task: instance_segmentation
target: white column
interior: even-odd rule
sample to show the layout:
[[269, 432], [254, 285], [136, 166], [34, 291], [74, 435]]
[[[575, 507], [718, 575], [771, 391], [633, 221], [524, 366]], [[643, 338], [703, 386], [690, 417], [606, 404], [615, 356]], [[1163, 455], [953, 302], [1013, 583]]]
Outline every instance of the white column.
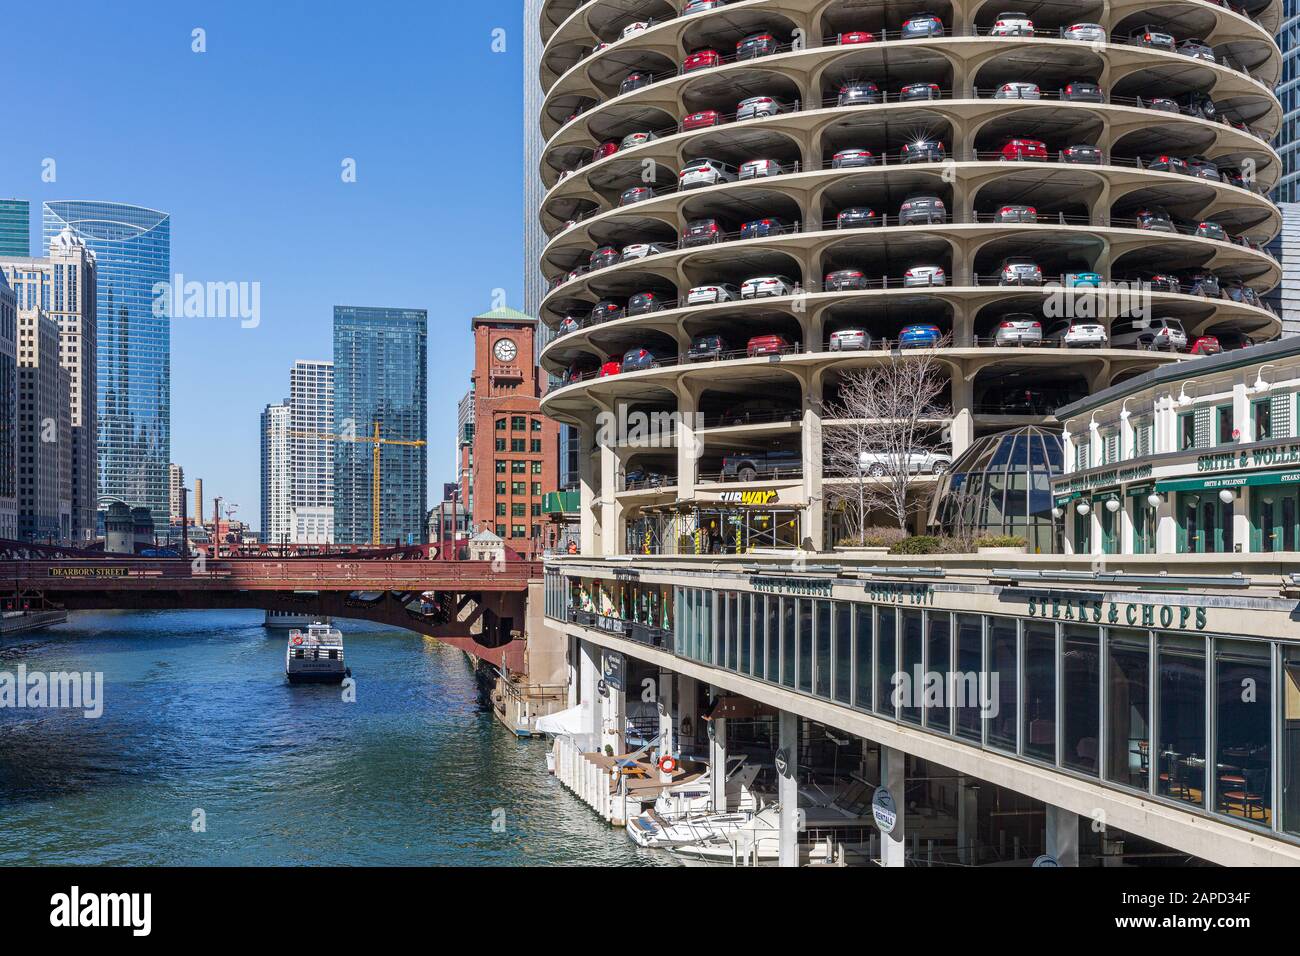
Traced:
[[612, 747], [614, 755], [622, 755], [626, 750], [625, 734], [626, 730], [626, 690], [606, 687], [607, 695], [604, 700], [604, 718], [602, 722], [601, 750], [604, 751], [606, 747]]
[[599, 447], [600, 463], [600, 490], [599, 505], [601, 536], [600, 545], [601, 555], [605, 557], [615, 556], [623, 550], [620, 525], [621, 510], [616, 496], [621, 487], [619, 478], [620, 462], [616, 446], [612, 442]]
[[580, 678], [578, 638], [569, 635], [567, 639], [566, 659], [567, 669], [567, 707], [571, 708], [578, 705], [580, 697], [580, 691], [579, 682]]
[[585, 739], [578, 741], [579, 748], [594, 748], [599, 740], [602, 701], [597, 686], [600, 679], [599, 648], [590, 642], [580, 641], [579, 659], [580, 677], [580, 699], [584, 710], [581, 734]]
[[599, 527], [597, 509], [600, 495], [591, 451], [593, 431], [591, 426], [585, 425], [574, 432], [579, 445], [578, 462], [579, 466], [580, 516], [580, 552], [585, 555], [596, 555]]
[[[673, 672], [660, 671], [657, 690], [659, 719], [659, 753], [661, 757], [675, 754], [673, 727], [674, 705], [674, 687], [676, 676]], [[660, 778], [663, 783], [670, 782], [672, 776], [661, 773]]]
[[716, 718], [710, 721], [710, 756], [712, 805], [715, 812], [723, 812], [727, 811], [726, 784], [727, 744], [726, 738], [727, 722], [725, 718]]
[[887, 834], [882, 833], [881, 860], [883, 866], [892, 867], [904, 867], [905, 845], [905, 755], [902, 751], [881, 746], [881, 784], [888, 789], [894, 800], [896, 807], [896, 823], [891, 833]]
[[[821, 395], [808, 393], [804, 397], [803, 420], [801, 436], [803, 473], [802, 490], [806, 505], [803, 517], [803, 526], [800, 530], [799, 547], [803, 547], [805, 541], [809, 542], [813, 551], [826, 551], [824, 498], [823, 491], [823, 451]], [[815, 382], [820, 382], [820, 376], [812, 376]], [[808, 385], [810, 389], [821, 385]]]
[[1049, 804], [1046, 807], [1046, 854], [1052, 857], [1063, 867], [1077, 867], [1079, 863], [1078, 852], [1079, 833], [1078, 814]]
[[779, 847], [778, 862], [781, 867], [796, 867], [799, 861], [798, 834], [798, 798], [797, 783], [798, 733], [798, 716], [792, 712], [780, 711], [778, 721], [779, 727], [778, 746], [786, 761], [786, 771], [778, 779], [778, 800], [780, 808], [779, 823]]
[[961, 777], [958, 782], [958, 861], [971, 866], [976, 860], [975, 844], [978, 832], [978, 800], [979, 790], [978, 785], [972, 783], [969, 778]]

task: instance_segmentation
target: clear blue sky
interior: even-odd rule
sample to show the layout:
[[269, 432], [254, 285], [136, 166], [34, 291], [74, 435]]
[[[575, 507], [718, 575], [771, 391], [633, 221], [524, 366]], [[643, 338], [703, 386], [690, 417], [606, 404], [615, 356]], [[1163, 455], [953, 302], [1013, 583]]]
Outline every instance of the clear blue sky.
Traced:
[[[188, 280], [261, 282], [262, 323], [254, 330], [227, 319], [172, 320], [172, 459], [205, 483], [205, 491], [242, 505], [237, 516], [257, 523], [259, 506], [258, 416], [263, 406], [287, 395], [289, 366], [295, 358], [332, 358], [332, 306], [339, 304], [424, 308], [429, 312], [430, 495], [452, 478], [455, 402], [467, 387], [472, 355], [468, 318], [491, 307], [493, 289], [505, 289], [510, 305], [522, 305], [522, 5], [520, 0], [369, 0], [365, 2], [131, 0], [122, 4], [71, 0], [56, 9], [23, 3], [6, 10], [0, 76], [8, 95], [0, 162], [0, 196], [26, 198], [33, 204], [33, 254], [39, 254], [40, 204], [50, 199], [99, 199], [134, 203], [167, 211], [172, 215], [172, 268]], [[345, 185], [340, 176], [343, 158], [356, 158], [358, 182]], [[207, 53], [191, 52], [191, 30], [206, 29]], [[56, 159], [57, 182], [41, 182], [42, 160]], [[492, 31], [506, 30], [506, 53], [492, 52]]]

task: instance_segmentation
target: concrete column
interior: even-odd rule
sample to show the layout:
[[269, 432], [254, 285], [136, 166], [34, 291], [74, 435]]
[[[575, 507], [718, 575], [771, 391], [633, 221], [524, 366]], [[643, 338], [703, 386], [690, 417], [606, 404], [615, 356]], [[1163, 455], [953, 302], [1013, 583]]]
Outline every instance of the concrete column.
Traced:
[[[677, 676], [671, 672], [660, 671], [657, 690], [658, 696], [657, 706], [659, 717], [659, 743], [658, 751], [661, 756], [676, 754], [673, 728], [674, 706], [674, 687]], [[660, 773], [661, 782], [668, 783], [671, 779], [670, 775]]]
[[785, 755], [786, 772], [778, 778], [779, 826], [779, 847], [778, 862], [781, 867], [797, 867], [799, 862], [798, 833], [798, 805], [797, 778], [798, 740], [798, 716], [792, 712], [780, 711], [778, 721], [778, 748]]
[[1078, 814], [1049, 804], [1046, 807], [1046, 854], [1052, 857], [1063, 867], [1077, 867], [1079, 863], [1078, 853], [1079, 831]]
[[710, 720], [710, 754], [712, 805], [715, 812], [724, 812], [728, 809], [726, 792], [727, 738], [726, 740], [727, 722], [725, 718]]
[[592, 453], [593, 433], [589, 427], [585, 426], [576, 430], [579, 443], [579, 453], [578, 457], [580, 490], [580, 547], [583, 555], [594, 555], [598, 552], [596, 543], [599, 535], [597, 506], [599, 494]]
[[978, 805], [979, 787], [963, 776], [958, 782], [957, 812], [958, 816], [958, 861], [970, 866], [976, 862], [977, 855], [975, 847], [978, 836]]
[[814, 389], [820, 391], [821, 375], [812, 375], [804, 397], [803, 422], [801, 433], [803, 472], [802, 490], [806, 505], [800, 544], [809, 546], [810, 550], [820, 552], [827, 550], [825, 539], [825, 515], [823, 487], [823, 452], [821, 394], [814, 394]]
[[904, 867], [905, 849], [905, 764], [906, 756], [902, 751], [881, 746], [881, 784], [889, 790], [895, 801], [897, 816], [895, 827], [890, 834], [881, 833], [881, 864], [887, 867]]
[[696, 679], [682, 675], [678, 675], [676, 702], [678, 718], [677, 724], [678, 734], [677, 746], [679, 751], [694, 750], [693, 743], [696, 738], [700, 716], [697, 710], [698, 688]]
[[598, 691], [600, 676], [599, 648], [590, 642], [580, 641], [579, 657], [580, 681], [580, 699], [585, 711], [583, 725], [581, 732], [587, 739], [580, 742], [578, 746], [588, 748], [596, 746], [599, 741], [602, 701]]
[[950, 375], [952, 398], [952, 405], [954, 416], [951, 428], [951, 452], [955, 460], [973, 443], [975, 437], [973, 418], [974, 390], [972, 381], [967, 379], [962, 369], [954, 369]]
[[600, 474], [599, 486], [600, 490], [599, 507], [601, 532], [600, 549], [601, 556], [608, 557], [616, 555], [622, 550], [620, 526], [620, 509], [616, 493], [620, 489], [619, 476], [619, 458], [616, 443], [601, 443], [599, 450]]
[[677, 431], [677, 500], [692, 500], [695, 495], [695, 488], [698, 478], [699, 451], [696, 425], [697, 421], [699, 390], [692, 382], [682, 381], [677, 388], [679, 420]]
[[567, 708], [578, 706], [580, 694], [579, 682], [580, 676], [578, 638], [569, 636], [566, 650], [567, 676]]
[[604, 699], [604, 717], [602, 723], [601, 751], [611, 746], [615, 755], [626, 753], [626, 690], [607, 687], [607, 695]]

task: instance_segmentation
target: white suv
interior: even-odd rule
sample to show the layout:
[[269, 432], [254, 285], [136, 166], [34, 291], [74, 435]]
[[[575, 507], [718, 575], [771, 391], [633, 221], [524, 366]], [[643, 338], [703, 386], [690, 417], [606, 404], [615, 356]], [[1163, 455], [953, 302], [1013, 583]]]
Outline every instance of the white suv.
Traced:
[[[953, 461], [951, 456], [937, 452], [931, 449], [919, 449], [908, 453], [907, 460], [909, 473], [922, 474], [943, 475], [950, 469]], [[864, 451], [859, 454], [859, 467], [862, 473], [874, 477], [882, 477], [891, 472], [898, 458], [893, 453]]]
[[702, 159], [692, 162], [683, 168], [679, 175], [679, 187], [683, 189], [705, 185], [713, 185], [723, 182], [734, 182], [738, 178], [728, 165], [717, 160], [711, 159]]
[[792, 295], [794, 290], [792, 281], [788, 277], [778, 276], [753, 277], [741, 285], [741, 298], [746, 299], [764, 297], [772, 297]]
[[1188, 340], [1185, 330], [1177, 318], [1157, 318], [1147, 319], [1139, 318], [1116, 321], [1111, 327], [1111, 346], [1117, 348], [1130, 347], [1149, 350], [1183, 351], [1187, 348]]

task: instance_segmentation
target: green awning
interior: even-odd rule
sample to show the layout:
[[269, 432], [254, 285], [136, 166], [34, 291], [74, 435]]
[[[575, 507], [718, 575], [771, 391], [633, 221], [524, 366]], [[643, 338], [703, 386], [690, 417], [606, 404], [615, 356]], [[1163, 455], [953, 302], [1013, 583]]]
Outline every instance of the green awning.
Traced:
[[1216, 476], [1163, 480], [1156, 483], [1156, 491], [1163, 492], [1232, 489], [1251, 486], [1261, 486], [1300, 483], [1300, 469], [1288, 469]]
[[1126, 497], [1148, 497], [1154, 489], [1154, 485], [1150, 482], [1147, 482], [1126, 487]]

